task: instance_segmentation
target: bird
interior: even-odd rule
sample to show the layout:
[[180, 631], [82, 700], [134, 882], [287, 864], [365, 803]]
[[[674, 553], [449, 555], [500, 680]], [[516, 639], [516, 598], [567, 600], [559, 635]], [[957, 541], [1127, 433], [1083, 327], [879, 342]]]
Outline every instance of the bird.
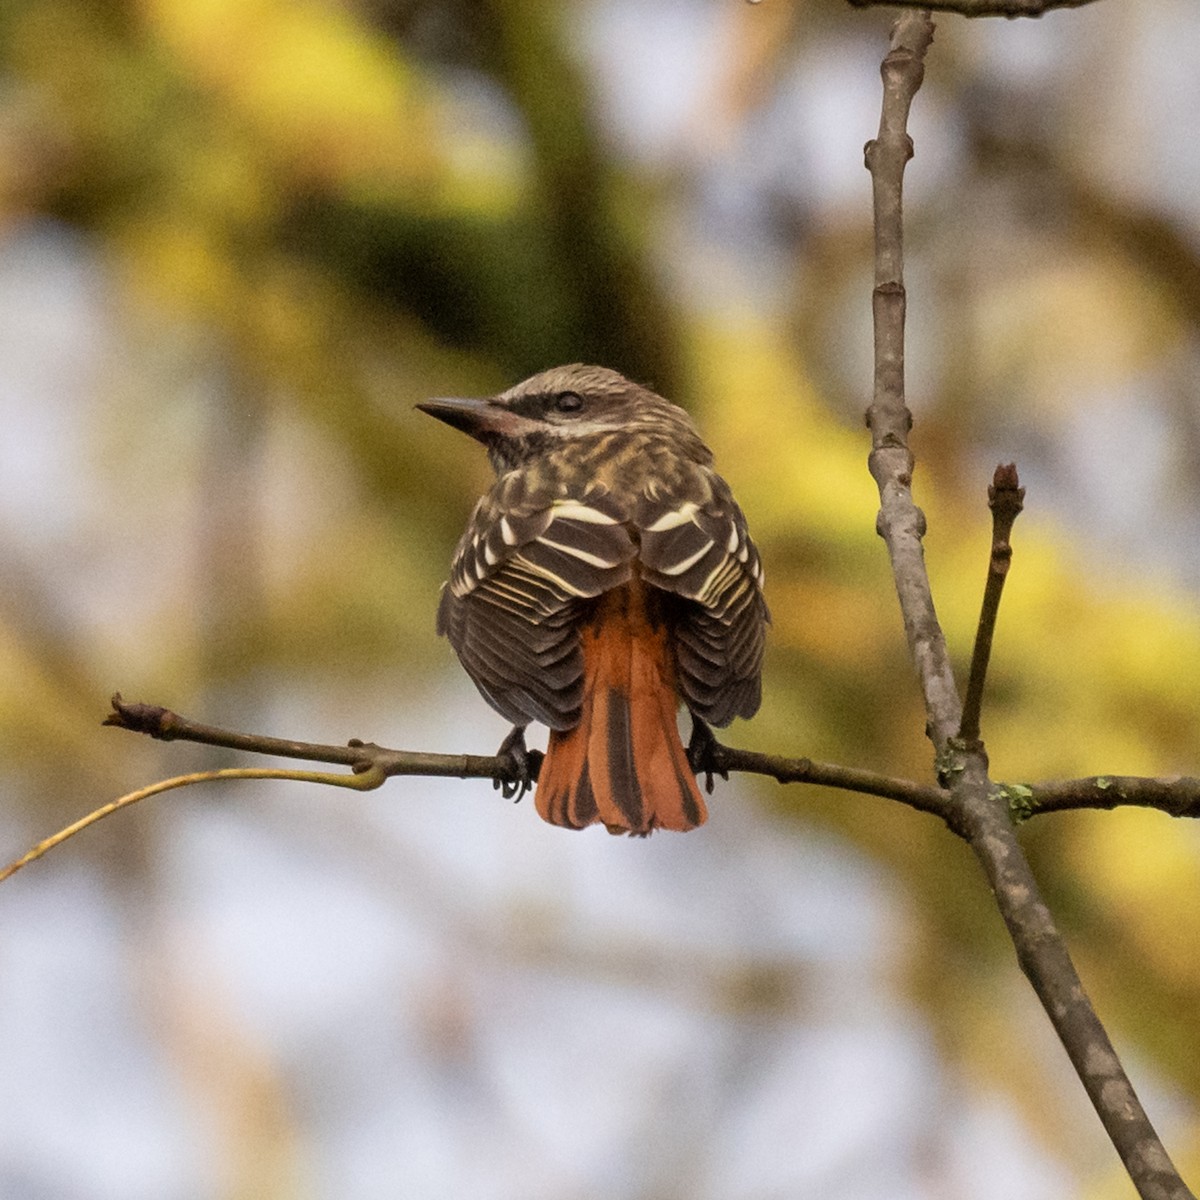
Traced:
[[[436, 623], [484, 699], [514, 726], [500, 750], [514, 753], [526, 771], [525, 727], [535, 721], [549, 727], [549, 741], [534, 793], [537, 811], [550, 824], [578, 829], [599, 823], [615, 834], [647, 835], [656, 829], [688, 831], [706, 822], [708, 810], [695, 776], [706, 756], [717, 746], [710, 727], [753, 716], [760, 707], [764, 640], [770, 617], [764, 597], [762, 561], [729, 486], [714, 469], [712, 455], [686, 410], [610, 368], [577, 363], [545, 370], [492, 397], [430, 399], [416, 407], [483, 443], [497, 478], [472, 511], [441, 592]], [[681, 703], [693, 718], [692, 738], [685, 750], [676, 720]]]

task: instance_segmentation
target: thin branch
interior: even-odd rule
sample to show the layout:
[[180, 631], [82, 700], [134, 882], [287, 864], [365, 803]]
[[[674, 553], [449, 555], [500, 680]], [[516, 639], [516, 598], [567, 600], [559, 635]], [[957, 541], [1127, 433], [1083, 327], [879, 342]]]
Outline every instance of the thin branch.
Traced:
[[[384, 778], [401, 775], [446, 776], [465, 778], [487, 778], [498, 784], [515, 781], [515, 765], [507, 753], [494, 756], [436, 754], [389, 749], [355, 739], [344, 746], [303, 742], [232, 731], [194, 721], [161, 706], [126, 702], [117, 694], [112, 698], [113, 710], [102, 723], [142, 733], [161, 740], [184, 740], [256, 753], [351, 766], [357, 772], [372, 770]], [[724, 775], [731, 771], [764, 775], [784, 784], [800, 782], [858, 792], [897, 800], [919, 810], [946, 818], [947, 794], [943, 789], [854, 768], [727, 747], [713, 741], [714, 770]], [[536, 780], [542, 757], [539, 751], [528, 751], [532, 778]]]
[[881, 6], [921, 9], [956, 13], [970, 18], [991, 17], [1019, 18], [1023, 17], [1036, 18], [1051, 10], [1063, 8], [1078, 8], [1094, 2], [1094, 0], [931, 0], [849, 0], [851, 7], [862, 8]]
[[[102, 819], [151, 796], [198, 783], [231, 779], [284, 779], [371, 791], [393, 775], [491, 779], [495, 787], [518, 784], [515, 762], [507, 755], [455, 755], [395, 750], [352, 739], [346, 746], [304, 742], [227, 730], [191, 720], [162, 706], [127, 702], [115, 694], [112, 711], [102, 723], [165, 740], [183, 740], [230, 749], [352, 767], [351, 775], [266, 768], [217, 769], [163, 780], [112, 801], [42, 841], [0, 871], [0, 882]], [[1200, 779], [1188, 777], [1151, 778], [1100, 776], [1084, 779], [1031, 784], [999, 784], [993, 789], [1016, 823], [1044, 813], [1084, 808], [1111, 809], [1124, 805], [1157, 809], [1171, 816], [1200, 818]], [[958, 819], [951, 792], [943, 788], [841, 765], [739, 749], [712, 742], [713, 770], [724, 776], [736, 772], [766, 776], [782, 784], [801, 783], [887, 798], [936, 816], [953, 827]], [[530, 775], [536, 780], [542, 757], [539, 751], [528, 751]]]
[[40, 842], [19, 858], [0, 870], [0, 883], [72, 837], [114, 813], [150, 797], [182, 787], [219, 780], [240, 779], [282, 779], [351, 788], [364, 791], [376, 788], [384, 782], [385, 776], [373, 770], [357, 772], [350, 775], [271, 768], [232, 768], [198, 772], [166, 779], [120, 797], [101, 807]]
[[[349, 766], [357, 772], [377, 770], [386, 778], [406, 775], [489, 779], [498, 785], [519, 782], [519, 773], [512, 756], [454, 755], [389, 749], [355, 739], [344, 745], [312, 743], [238, 732], [196, 722], [162, 706], [125, 701], [118, 692], [112, 698], [113, 710], [101, 724], [146, 734], [160, 740], [182, 740], [248, 752]], [[534, 779], [540, 766], [540, 751], [529, 751], [530, 765]]]
[[875, 285], [873, 295], [875, 342], [874, 400], [865, 417], [873, 437], [868, 466], [881, 494], [877, 528], [888, 547], [911, 655], [918, 672], [926, 702], [928, 733], [937, 746], [956, 734], [960, 723], [960, 706], [945, 642], [939, 625], [925, 569], [922, 543], [926, 519], [911, 497], [914, 460], [906, 441], [913, 421], [904, 397], [904, 342], [906, 295], [903, 280], [902, 182], [905, 164], [914, 152], [906, 128], [910, 104], [924, 77], [924, 55], [933, 38], [933, 24], [926, 12], [902, 14], [893, 27], [891, 47], [882, 64], [884, 99], [878, 136], [865, 147], [865, 160], [873, 182], [875, 245]]
[[[515, 782], [515, 765], [507, 755], [441, 754], [391, 749], [355, 739], [344, 745], [312, 743], [233, 731], [196, 722], [162, 706], [127, 702], [118, 695], [113, 696], [113, 710], [102, 723], [165, 740], [182, 740], [248, 752], [349, 766], [357, 772], [376, 771], [383, 777], [418, 776], [489, 779], [495, 784]], [[1200, 779], [1189, 777], [1146, 778], [1123, 776], [1099, 776], [1084, 779], [995, 785], [1017, 821], [1056, 811], [1091, 808], [1109, 810], [1124, 805], [1157, 809], [1170, 816], [1200, 818]], [[783, 784], [802, 783], [891, 799], [948, 821], [951, 815], [950, 793], [944, 788], [847, 766], [730, 747], [713, 741], [714, 769], [724, 775], [733, 772], [761, 775]], [[541, 762], [541, 753], [529, 750], [530, 772], [536, 781]]]
[[980, 720], [984, 687], [1002, 592], [1012, 558], [1010, 538], [1013, 525], [1023, 506], [1024, 489], [1020, 487], [1015, 464], [998, 466], [988, 492], [989, 504], [993, 514], [993, 532], [988, 574], [974, 646], [962, 720], [958, 735], [963, 742], [974, 743], [980, 738]]
[[999, 785], [1015, 819], [1020, 820], [1047, 813], [1084, 809], [1112, 810], [1124, 806], [1140, 807], [1160, 811], [1172, 817], [1200, 819], [1200, 778], [1184, 776], [1161, 777], [1096, 776], [1080, 779], [1024, 784]]
[[949, 827], [968, 842], [985, 873], [1016, 950], [1018, 961], [1043, 1005], [1129, 1175], [1143, 1200], [1184, 1200], [1191, 1197], [1149, 1121], [1086, 994], [1016, 836], [1005, 793], [990, 782], [983, 743], [956, 737], [963, 717], [943, 635], [936, 618], [921, 545], [925, 520], [910, 495], [914, 461], [906, 440], [912, 421], [904, 396], [903, 171], [913, 149], [905, 127], [912, 100], [922, 81], [924, 56], [934, 33], [928, 10], [904, 13], [893, 26], [890, 50], [882, 63], [883, 95], [879, 136], [866, 147], [866, 164], [872, 178], [875, 212], [875, 395], [866, 419], [873, 435], [870, 468], [880, 493], [879, 529], [887, 544], [910, 650], [919, 675], [941, 779], [951, 792]]
[[[243, 751], [352, 767], [351, 775], [264, 768], [243, 768], [206, 771], [164, 780], [114, 800], [38, 843], [30, 851], [0, 870], [0, 882], [105, 817], [152, 796], [184, 786], [223, 779], [284, 779], [371, 791], [393, 775], [491, 779], [495, 787], [517, 784], [516, 766], [510, 756], [455, 755], [395, 750], [352, 739], [346, 746], [298, 741], [232, 731], [190, 720], [162, 706], [124, 702], [118, 694], [113, 697], [113, 711], [102, 723], [165, 740], [182, 740]], [[1200, 779], [1188, 777], [1150, 778], [1119, 776], [1101, 776], [1084, 779], [1031, 784], [999, 784], [993, 789], [1016, 823], [1044, 813], [1086, 808], [1111, 809], [1124, 805], [1157, 809], [1171, 816], [1200, 818]], [[943, 788], [842, 765], [739, 749], [712, 742], [713, 770], [726, 777], [731, 771], [766, 776], [782, 784], [802, 783], [891, 799], [954, 825], [957, 818], [951, 792]], [[539, 751], [527, 752], [531, 776], [536, 780], [542, 757]]]
[[[231, 731], [193, 721], [161, 706], [126, 702], [118, 694], [113, 697], [113, 710], [103, 723], [166, 740], [182, 740], [269, 755], [348, 765], [358, 772], [370, 770], [384, 777], [407, 775], [491, 779], [496, 785], [515, 781], [515, 763], [506, 753], [494, 756], [437, 754], [389, 749], [355, 739], [345, 746], [310, 743]], [[731, 771], [769, 776], [781, 784], [806, 783], [884, 797], [902, 802], [917, 810], [946, 818], [948, 795], [943, 789], [855, 768], [728, 747], [713, 740], [713, 770], [725, 776]], [[531, 776], [536, 780], [543, 755], [533, 749], [529, 753]]]
[[[114, 800], [40, 842], [0, 871], [0, 882], [105, 817], [149, 797], [184, 786], [224, 779], [285, 779], [371, 791], [393, 776], [487, 778], [507, 796], [522, 794], [528, 784], [511, 752], [492, 756], [438, 754], [390, 749], [355, 739], [344, 745], [312, 743], [228, 730], [196, 722], [162, 706], [124, 701], [119, 693], [112, 697], [112, 710], [102, 723], [163, 740], [180, 740], [236, 750], [351, 767], [351, 774], [260, 768], [219, 769], [166, 779]], [[767, 775], [782, 783], [800, 782], [889, 798], [949, 820], [949, 794], [941, 788], [804, 758], [791, 758], [726, 747], [714, 740], [711, 747], [713, 770], [727, 777], [730, 771]], [[529, 778], [536, 781], [544, 755], [535, 750], [525, 752]]]
[[790, 758], [729, 747], [716, 743], [714, 747], [715, 764], [721, 773], [732, 771], [762, 775], [772, 778], [781, 784], [804, 783], [888, 798], [905, 804], [914, 809], [947, 819], [949, 812], [949, 793], [944, 789], [841, 765], [817, 762], [807, 758]]

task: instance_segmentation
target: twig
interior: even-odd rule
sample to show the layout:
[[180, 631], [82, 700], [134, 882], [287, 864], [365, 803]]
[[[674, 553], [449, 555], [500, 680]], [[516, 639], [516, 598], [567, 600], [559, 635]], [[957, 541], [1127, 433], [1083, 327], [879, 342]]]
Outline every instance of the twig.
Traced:
[[1149, 1121], [1088, 998], [1016, 836], [1004, 793], [988, 779], [986, 751], [977, 738], [967, 742], [956, 737], [963, 717], [944, 639], [936, 618], [921, 546], [925, 520], [910, 496], [913, 459], [906, 440], [912, 420], [904, 398], [904, 318], [902, 195], [903, 170], [913, 150], [906, 131], [908, 111], [923, 74], [923, 58], [934, 33], [928, 10], [902, 14], [893, 27], [891, 46], [883, 64], [883, 98], [879, 136], [866, 147], [866, 164], [872, 176], [875, 211], [875, 395], [866, 418], [872, 433], [871, 471], [880, 491], [879, 529], [887, 544], [910, 650], [919, 675], [941, 779], [952, 793], [948, 826], [967, 840], [984, 870], [1024, 972], [1036, 992], [1127, 1171], [1143, 1200], [1184, 1200], [1191, 1197]]
[[983, 692], [1000, 602], [1012, 555], [1010, 539], [1012, 527], [1023, 506], [1024, 489], [1020, 487], [1015, 464], [998, 466], [988, 491], [989, 505], [993, 514], [993, 531], [989, 568], [974, 646], [967, 689], [958, 737], [964, 742], [973, 743], [979, 740]]
[[[515, 782], [515, 765], [507, 755], [435, 754], [391, 749], [356, 740], [343, 745], [311, 743], [228, 730], [197, 722], [159, 705], [125, 702], [119, 695], [113, 696], [113, 710], [102, 723], [164, 740], [181, 740], [242, 751], [352, 767], [351, 775], [263, 768], [245, 768], [208, 771], [167, 779], [114, 800], [47, 838], [0, 871], [0, 882], [98, 821], [141, 800], [180, 787], [222, 779], [287, 779], [370, 791], [394, 775], [491, 779], [496, 786]], [[1017, 823], [1044, 813], [1081, 808], [1111, 809], [1123, 805], [1154, 808], [1176, 817], [1200, 817], [1200, 778], [1178, 777], [1157, 779], [1100, 776], [1086, 779], [1030, 784], [999, 784], [993, 789]], [[802, 783], [890, 799], [953, 824], [957, 817], [950, 790], [842, 765], [733, 748], [714, 741], [711, 750], [715, 772], [756, 774], [775, 779], [780, 784]], [[536, 780], [543, 756], [537, 751], [528, 751], [531, 774]]]
[[[222, 779], [287, 779], [370, 791], [392, 776], [488, 778], [509, 796], [511, 787], [523, 788], [517, 764], [509, 753], [492, 756], [438, 754], [390, 749], [355, 739], [344, 745], [312, 743], [228, 730], [197, 722], [159, 705], [123, 701], [119, 693], [112, 697], [112, 710], [102, 723], [163, 740], [181, 740], [254, 753], [350, 766], [351, 775], [266, 768], [218, 769], [167, 779], [114, 800], [38, 843], [30, 851], [0, 870], [0, 882], [100, 820], [143, 799], [180, 787]], [[787, 758], [727, 747], [712, 741], [713, 768], [724, 775], [731, 771], [766, 775], [782, 783], [801, 782], [889, 798], [948, 820], [949, 795], [945, 790], [867, 771], [800, 758]], [[543, 759], [541, 751], [525, 752], [530, 776], [536, 781]]]
[[926, 702], [928, 733], [936, 746], [944, 743], [959, 730], [959, 704], [950, 663], [929, 587], [922, 546], [926, 518], [912, 499], [913, 458], [906, 441], [913, 420], [905, 401], [904, 368], [905, 290], [903, 280], [902, 180], [905, 165], [913, 152], [906, 129], [909, 107], [923, 79], [924, 55], [933, 38], [933, 23], [925, 12], [904, 14], [894, 24], [890, 49], [882, 64], [884, 99], [878, 136], [865, 147], [865, 160], [873, 182], [875, 245], [875, 285], [873, 295], [875, 338], [874, 400], [865, 417], [873, 438], [868, 465], [879, 489], [881, 505], [876, 527], [887, 543], [912, 658], [918, 672]]
[[1183, 776], [1153, 778], [1124, 776], [1096, 776], [1074, 780], [1052, 781], [1030, 784], [1008, 784], [999, 786], [1015, 819], [1020, 820], [1047, 813], [1084, 809], [1110, 810], [1124, 806], [1154, 809], [1176, 818], [1200, 818], [1200, 778]]
[[[514, 763], [508, 756], [453, 755], [395, 750], [354, 739], [345, 746], [310, 743], [231, 731], [193, 721], [161, 706], [126, 702], [118, 694], [113, 697], [113, 710], [103, 723], [166, 740], [184, 740], [263, 754], [346, 765], [359, 772], [371, 769], [385, 778], [400, 775], [445, 776], [464, 778], [487, 778], [499, 783], [513, 780]], [[948, 795], [943, 789], [855, 768], [728, 747], [713, 740], [714, 769], [721, 773], [732, 771], [768, 776], [783, 784], [801, 782], [895, 799], [913, 808], [945, 818]], [[528, 752], [533, 779], [537, 777], [543, 755], [534, 749]]]
[[[161, 706], [125, 701], [118, 692], [112, 698], [113, 711], [101, 723], [145, 734], [160, 740], [182, 740], [262, 754], [349, 766], [357, 772], [377, 770], [386, 778], [406, 775], [489, 779], [496, 783], [515, 782], [518, 777], [515, 764], [509, 756], [455, 755], [389, 749], [355, 739], [344, 745], [311, 743], [232, 731], [194, 721]], [[541, 760], [540, 751], [529, 751], [530, 765], [535, 779]]]
[[[232, 731], [194, 721], [159, 705], [125, 702], [118, 693], [112, 698], [113, 710], [102, 723], [165, 740], [182, 740], [262, 754], [349, 766], [358, 772], [377, 771], [384, 777], [419, 776], [488, 779], [496, 784], [515, 781], [515, 764], [505, 755], [441, 754], [391, 749], [355, 739], [344, 745], [312, 743]], [[1157, 809], [1174, 817], [1200, 817], [1200, 779], [1188, 777], [1147, 778], [1124, 776], [1099, 776], [1085, 779], [997, 785], [1017, 820], [1066, 809], [1094, 808], [1107, 810], [1124, 805]], [[842, 765], [733, 748], [714, 741], [715, 768], [720, 772], [738, 772], [771, 777], [781, 784], [802, 783], [891, 799], [948, 821], [951, 812], [950, 793], [943, 788]], [[536, 780], [543, 756], [536, 750], [528, 750], [530, 774]]]
[[790, 758], [729, 747], [715, 742], [713, 750], [716, 765], [721, 772], [735, 771], [767, 776], [782, 784], [802, 783], [888, 798], [905, 804], [914, 809], [947, 819], [949, 811], [949, 793], [942, 788], [839, 765], [819, 762], [806, 758]]
[[914, 8], [955, 13], [971, 18], [999, 16], [1009, 18], [1029, 17], [1036, 18], [1051, 10], [1063, 8], [1077, 8], [1094, 2], [1094, 0], [930, 0], [848, 0], [852, 7], [863, 8], [885, 5], [889, 7]]
[[0, 883], [90, 826], [120, 810], [153, 796], [175, 789], [211, 781], [235, 779], [284, 779], [365, 790], [376, 788], [384, 782], [385, 776], [372, 770], [347, 775], [322, 772], [301, 771], [271, 768], [231, 768], [192, 773], [163, 780], [118, 798], [103, 806], [40, 842], [26, 853], [0, 870]]
[[[280, 779], [365, 790], [377, 788], [390, 777], [405, 775], [491, 779], [495, 787], [523, 786], [516, 763], [511, 756], [446, 755], [392, 750], [355, 740], [344, 746], [303, 742], [227, 730], [194, 721], [159, 705], [125, 702], [118, 692], [112, 698], [112, 710], [101, 724], [141, 733], [160, 740], [183, 740], [231, 749], [351, 767], [351, 774], [272, 768], [235, 768], [206, 771], [166, 779], [121, 797], [97, 809], [49, 837], [0, 870], [0, 882], [105, 817], [152, 796], [181, 787], [224, 779]], [[526, 757], [534, 779], [541, 765], [541, 752], [531, 751]]]

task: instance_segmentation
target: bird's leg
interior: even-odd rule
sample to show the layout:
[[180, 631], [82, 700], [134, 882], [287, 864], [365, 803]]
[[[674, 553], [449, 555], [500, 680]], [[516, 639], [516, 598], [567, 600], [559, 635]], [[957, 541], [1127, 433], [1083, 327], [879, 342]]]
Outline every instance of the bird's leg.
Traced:
[[515, 725], [502, 742], [497, 752], [498, 758], [508, 758], [510, 764], [507, 777], [493, 779], [493, 787], [500, 789], [504, 798], [518, 801], [530, 790], [539, 772], [543, 756], [541, 752], [527, 749], [524, 738], [525, 725]]
[[711, 795], [714, 788], [714, 775], [719, 775], [728, 782], [728, 771], [721, 766], [721, 747], [708, 724], [695, 714], [691, 713], [693, 727], [686, 754], [692, 769], [697, 775], [705, 775], [705, 791]]

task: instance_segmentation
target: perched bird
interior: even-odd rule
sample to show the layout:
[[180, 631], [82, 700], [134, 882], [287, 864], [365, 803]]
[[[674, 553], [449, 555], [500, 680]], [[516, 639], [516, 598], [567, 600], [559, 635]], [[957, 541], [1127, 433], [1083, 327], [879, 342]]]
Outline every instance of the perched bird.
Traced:
[[728, 486], [712, 467], [713, 457], [684, 410], [608, 368], [576, 364], [545, 371], [492, 398], [431, 400], [417, 407], [484, 443], [498, 479], [477, 504], [454, 554], [450, 577], [442, 592], [436, 623], [485, 699], [515, 726], [502, 749], [524, 753], [524, 727], [537, 720], [551, 729], [535, 797], [538, 811], [549, 822], [575, 829], [601, 821], [612, 833], [649, 834], [653, 829], [689, 830], [706, 821], [706, 806], [676, 724], [680, 699], [694, 718], [693, 748], [713, 744], [707, 723], [720, 726], [757, 712], [767, 611], [760, 558]]

